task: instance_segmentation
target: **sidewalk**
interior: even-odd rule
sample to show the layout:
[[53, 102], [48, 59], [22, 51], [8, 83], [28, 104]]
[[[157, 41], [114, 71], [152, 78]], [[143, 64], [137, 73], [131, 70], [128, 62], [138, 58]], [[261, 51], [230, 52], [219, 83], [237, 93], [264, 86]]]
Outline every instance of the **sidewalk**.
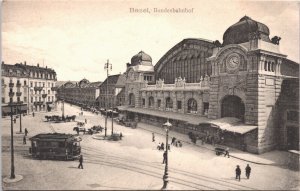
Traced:
[[[277, 150], [262, 154], [259, 155], [241, 151], [233, 148], [230, 148], [230, 157], [234, 158], [248, 162], [263, 165], [283, 166], [287, 165], [286, 164], [288, 154], [284, 151], [277, 151]], [[200, 141], [199, 140], [196, 144], [192, 143], [188, 136], [184, 134], [177, 132], [172, 131], [172, 128], [169, 132], [169, 137], [176, 137], [176, 139], [182, 141], [183, 145], [188, 144], [215, 152], [214, 150], [214, 146], [207, 144], [202, 145]], [[137, 128], [143, 129], [147, 131], [153, 132], [157, 134], [165, 135], [165, 130], [162, 128], [144, 123], [138, 123]]]

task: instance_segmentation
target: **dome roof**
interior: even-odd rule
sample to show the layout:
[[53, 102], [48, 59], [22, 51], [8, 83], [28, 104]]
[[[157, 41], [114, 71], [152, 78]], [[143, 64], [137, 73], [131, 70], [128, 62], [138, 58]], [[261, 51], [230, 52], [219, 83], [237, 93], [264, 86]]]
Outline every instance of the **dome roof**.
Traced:
[[140, 51], [140, 52], [131, 58], [131, 64], [132, 66], [139, 65], [147, 65], [152, 66], [152, 58], [147, 54], [142, 51]]
[[246, 16], [242, 17], [237, 23], [229, 27], [225, 32], [223, 36], [223, 46], [230, 44], [238, 44], [246, 42], [250, 41], [249, 40], [249, 35], [252, 34], [256, 34], [258, 37], [260, 39], [267, 42], [271, 42], [269, 38], [269, 29], [266, 25], [251, 19], [250, 17]]

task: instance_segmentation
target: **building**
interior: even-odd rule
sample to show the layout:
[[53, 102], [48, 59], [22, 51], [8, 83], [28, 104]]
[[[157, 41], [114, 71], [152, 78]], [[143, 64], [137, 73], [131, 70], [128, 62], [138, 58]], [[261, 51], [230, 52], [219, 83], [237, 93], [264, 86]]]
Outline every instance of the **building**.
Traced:
[[114, 108], [120, 105], [123, 105], [124, 103], [125, 97], [124, 93], [125, 81], [125, 75], [121, 74], [117, 74], [119, 75], [112, 75], [108, 76], [105, 81], [101, 84], [100, 89], [100, 94], [98, 98], [97, 97], [98, 106], [101, 108]]
[[86, 79], [82, 79], [81, 81], [77, 82], [72, 82], [70, 81], [61, 83], [59, 82], [61, 85], [57, 88], [58, 94], [58, 98], [67, 102], [78, 105], [83, 106], [96, 106], [96, 99], [99, 95], [100, 91], [99, 86], [103, 83], [101, 82], [90, 82]]
[[6, 64], [2, 61], [2, 111], [2, 115], [7, 115], [10, 111], [10, 107], [7, 105], [11, 102], [23, 102], [24, 106], [22, 106], [22, 112], [28, 112], [49, 111], [55, 107], [56, 103], [56, 93], [55, 89], [56, 77], [56, 72], [52, 69], [45, 67], [46, 68], [40, 67], [38, 63], [37, 66], [31, 66], [26, 64], [26, 62], [13, 65]]
[[287, 55], [280, 52], [279, 37], [269, 38], [269, 27], [246, 16], [226, 30], [223, 36], [223, 43], [201, 39], [184, 39], [172, 48], [153, 66], [151, 56], [141, 52], [131, 59], [131, 64], [127, 66], [125, 88], [125, 106], [119, 108], [128, 120], [153, 124], [162, 125], [168, 118], [173, 125], [173, 130], [188, 134], [194, 133], [203, 138], [209, 138], [211, 142], [217, 142], [253, 153], [261, 153], [278, 148], [299, 150], [299, 125], [298, 121], [299, 113], [299, 64], [287, 59]]

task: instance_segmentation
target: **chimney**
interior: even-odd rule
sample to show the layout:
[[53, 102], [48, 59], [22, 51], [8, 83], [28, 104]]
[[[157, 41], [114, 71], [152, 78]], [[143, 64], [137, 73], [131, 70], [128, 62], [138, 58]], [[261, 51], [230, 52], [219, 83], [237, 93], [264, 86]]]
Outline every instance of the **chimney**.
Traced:
[[2, 63], [3, 64], [5, 64], [3, 60]]
[[37, 63], [37, 67], [39, 67], [39, 63]]
[[26, 66], [26, 61], [24, 61], [24, 65]]

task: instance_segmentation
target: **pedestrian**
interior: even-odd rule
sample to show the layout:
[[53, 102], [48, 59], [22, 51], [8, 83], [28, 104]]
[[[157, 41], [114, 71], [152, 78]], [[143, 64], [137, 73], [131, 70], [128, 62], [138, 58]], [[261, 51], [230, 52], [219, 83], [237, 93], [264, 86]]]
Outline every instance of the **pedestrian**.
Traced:
[[35, 115], [34, 111], [32, 114], [33, 118]]
[[155, 142], [155, 135], [156, 134], [152, 133], [152, 142]]
[[164, 150], [164, 143], [162, 141], [161, 145], [160, 149], [161, 147], [161, 150]]
[[87, 124], [87, 119], [85, 119], [85, 124]]
[[14, 123], [16, 123], [16, 118], [14, 118]]
[[236, 174], [236, 179], [238, 179], [240, 181], [241, 170], [238, 164], [235, 170]]
[[249, 165], [248, 163], [245, 169], [247, 179], [249, 179], [251, 171], [251, 167]]
[[171, 143], [171, 145], [174, 145], [176, 140], [176, 139], [177, 138], [173, 137]]
[[159, 142], [157, 146], [157, 149], [160, 150], [161, 150], [161, 143]]
[[225, 151], [224, 157], [228, 156], [228, 159], [230, 157], [229, 154], [229, 148], [227, 147]]
[[23, 136], [23, 144], [26, 144], [26, 136]]
[[166, 150], [163, 154], [163, 160], [162, 164], [166, 164], [165, 163], [167, 159], [167, 154]]
[[25, 136], [27, 136], [28, 132], [27, 128], [25, 128]]
[[80, 168], [83, 169], [83, 163], [82, 165], [83, 161], [83, 156], [81, 154], [79, 160], [79, 164], [78, 168], [82, 167]]
[[76, 130], [78, 136], [79, 134], [79, 128], [77, 126]]
[[122, 135], [122, 131], [120, 134], [120, 139], [121, 141], [123, 136]]

